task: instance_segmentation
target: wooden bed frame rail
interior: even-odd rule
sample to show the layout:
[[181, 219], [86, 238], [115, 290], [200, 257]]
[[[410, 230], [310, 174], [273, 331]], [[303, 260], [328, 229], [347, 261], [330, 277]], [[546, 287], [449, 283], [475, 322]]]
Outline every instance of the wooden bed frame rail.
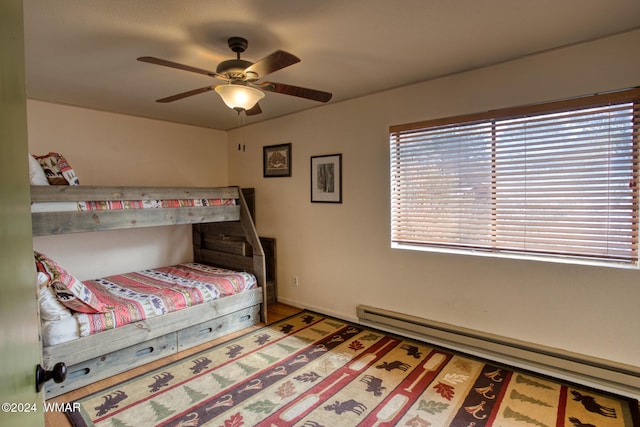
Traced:
[[[34, 236], [62, 234], [80, 232], [98, 231], [155, 226], [229, 221], [240, 220], [242, 202], [235, 206], [195, 207], [115, 210], [93, 211], [38, 212], [32, 213], [32, 230]], [[242, 193], [238, 187], [209, 188], [133, 187], [64, 186], [63, 186], [31, 186], [31, 203], [93, 201], [211, 199], [241, 199]]]

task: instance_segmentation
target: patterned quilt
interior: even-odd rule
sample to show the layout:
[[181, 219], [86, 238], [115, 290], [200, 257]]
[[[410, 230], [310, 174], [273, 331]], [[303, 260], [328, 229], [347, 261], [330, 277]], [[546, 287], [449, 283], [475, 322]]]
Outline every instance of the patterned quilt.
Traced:
[[110, 309], [103, 313], [92, 314], [76, 313], [80, 329], [80, 336], [87, 336], [97, 332], [122, 326], [129, 323], [142, 320], [238, 293], [256, 287], [256, 277], [249, 273], [232, 271], [195, 263], [186, 263], [173, 266], [151, 269], [92, 280], [83, 281], [84, 285], [88, 288]]
[[172, 208], [187, 207], [210, 206], [219, 206], [236, 205], [236, 199], [181, 199], [179, 200], [129, 200], [107, 201], [88, 201], [78, 202], [78, 210], [83, 211], [106, 210], [140, 209], [157, 208]]
[[87, 211], [110, 210], [140, 209], [161, 208], [201, 207], [203, 206], [233, 206], [237, 204], [236, 199], [178, 199], [174, 200], [124, 200], [102, 201], [37, 202], [31, 204], [31, 211], [39, 213], [46, 212], [64, 212]]

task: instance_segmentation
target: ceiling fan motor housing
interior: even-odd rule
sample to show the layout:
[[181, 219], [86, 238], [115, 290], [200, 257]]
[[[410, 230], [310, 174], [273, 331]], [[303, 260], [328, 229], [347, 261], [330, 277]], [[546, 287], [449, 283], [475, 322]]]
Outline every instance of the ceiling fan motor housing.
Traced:
[[233, 59], [231, 60], [226, 60], [218, 64], [216, 71], [219, 74], [225, 75], [230, 78], [237, 78], [242, 79], [244, 75], [244, 70], [254, 63], [240, 59]]

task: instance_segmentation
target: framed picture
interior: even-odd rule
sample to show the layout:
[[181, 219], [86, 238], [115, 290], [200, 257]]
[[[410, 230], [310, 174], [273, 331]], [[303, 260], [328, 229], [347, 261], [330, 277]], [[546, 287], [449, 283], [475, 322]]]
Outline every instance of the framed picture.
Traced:
[[342, 154], [334, 154], [332, 155], [315, 156], [311, 157], [311, 202], [326, 203], [342, 203]]
[[287, 144], [272, 145], [263, 147], [263, 177], [291, 177], [291, 143], [285, 143]]

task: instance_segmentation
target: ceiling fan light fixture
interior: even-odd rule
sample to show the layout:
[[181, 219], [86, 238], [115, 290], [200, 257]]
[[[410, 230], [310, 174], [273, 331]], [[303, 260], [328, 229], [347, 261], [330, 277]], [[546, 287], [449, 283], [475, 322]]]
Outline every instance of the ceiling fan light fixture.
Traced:
[[228, 107], [237, 111], [245, 110], [249, 110], [255, 106], [265, 95], [262, 91], [248, 86], [235, 84], [229, 84], [227, 85], [221, 85], [216, 87], [215, 90], [221, 97], [224, 102]]

